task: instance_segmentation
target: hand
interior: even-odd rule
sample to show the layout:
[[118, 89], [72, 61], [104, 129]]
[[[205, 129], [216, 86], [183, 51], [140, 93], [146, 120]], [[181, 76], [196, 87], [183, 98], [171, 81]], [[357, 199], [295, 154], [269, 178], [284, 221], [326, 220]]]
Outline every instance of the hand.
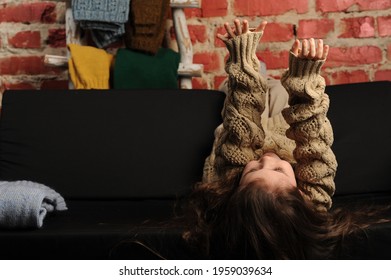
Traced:
[[316, 40], [312, 38], [308, 40], [305, 39], [300, 43], [299, 39], [295, 41], [292, 46], [291, 51], [295, 56], [303, 59], [316, 60], [325, 60], [327, 57], [329, 50], [329, 46], [324, 44], [322, 39], [317, 40], [317, 44], [315, 41]]
[[249, 28], [249, 24], [247, 20], [243, 20], [242, 24], [239, 19], [235, 19], [234, 22], [234, 27], [230, 27], [232, 26], [227, 22], [223, 24], [225, 28], [227, 33], [223, 34], [217, 34], [217, 37], [223, 41], [226, 41], [237, 36], [248, 33], [249, 32], [263, 32], [268, 22], [264, 21], [256, 28], [254, 29]]

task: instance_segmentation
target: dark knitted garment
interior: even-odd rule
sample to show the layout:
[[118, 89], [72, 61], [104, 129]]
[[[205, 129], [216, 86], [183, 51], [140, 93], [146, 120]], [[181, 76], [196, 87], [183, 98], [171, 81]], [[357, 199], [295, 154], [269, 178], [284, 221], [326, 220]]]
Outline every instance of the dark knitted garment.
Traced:
[[125, 30], [126, 30], [124, 38], [126, 47], [130, 49], [144, 52], [155, 55], [162, 44], [165, 30], [167, 15], [170, 4], [170, 0], [132, 0], [130, 6], [129, 20], [125, 25]]

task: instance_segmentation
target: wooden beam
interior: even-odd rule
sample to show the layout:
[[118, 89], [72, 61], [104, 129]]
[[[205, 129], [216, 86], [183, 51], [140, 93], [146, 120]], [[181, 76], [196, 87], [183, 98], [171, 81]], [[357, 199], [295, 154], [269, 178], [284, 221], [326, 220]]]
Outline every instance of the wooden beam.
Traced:
[[51, 66], [62, 67], [67, 67], [68, 65], [68, 57], [64, 56], [52, 55], [45, 55], [44, 59], [44, 63]]
[[200, 0], [171, 0], [170, 3], [171, 7], [174, 8], [200, 8], [201, 6]]
[[192, 89], [192, 77], [191, 73], [195, 73], [197, 76], [201, 76], [203, 68], [198, 66], [194, 70], [193, 57], [193, 48], [190, 36], [187, 25], [186, 18], [185, 14], [182, 8], [172, 8], [172, 14], [176, 37], [180, 54], [181, 59], [180, 63], [183, 65], [179, 69], [184, 71], [181, 72], [186, 74], [180, 76], [180, 87], [186, 89]]
[[178, 75], [185, 77], [201, 77], [201, 76], [203, 72], [203, 65], [201, 64], [186, 64], [180, 63], [178, 69]]

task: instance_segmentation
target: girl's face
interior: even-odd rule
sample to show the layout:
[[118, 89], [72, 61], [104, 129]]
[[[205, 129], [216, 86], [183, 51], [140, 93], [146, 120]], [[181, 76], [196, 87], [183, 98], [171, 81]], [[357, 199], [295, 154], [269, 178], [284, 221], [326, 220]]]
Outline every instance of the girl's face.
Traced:
[[297, 186], [295, 175], [292, 167], [290, 163], [286, 161], [279, 158], [276, 154], [272, 153], [265, 153], [259, 160], [255, 161], [250, 161], [245, 167], [243, 171], [239, 185], [239, 189], [245, 187], [249, 185], [253, 186], [262, 187], [267, 189], [272, 192], [280, 188], [293, 188]]

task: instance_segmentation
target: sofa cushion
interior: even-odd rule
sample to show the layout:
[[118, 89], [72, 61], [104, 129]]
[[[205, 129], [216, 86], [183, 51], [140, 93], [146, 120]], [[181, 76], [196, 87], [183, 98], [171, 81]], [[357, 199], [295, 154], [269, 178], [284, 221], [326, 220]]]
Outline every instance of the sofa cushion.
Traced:
[[[134, 240], [139, 240], [135, 238], [140, 235], [156, 239], [157, 236], [167, 242], [180, 238], [179, 232], [172, 229], [164, 230], [161, 223], [168, 220], [172, 215], [175, 200], [98, 200], [94, 201], [88, 200], [68, 200], [68, 211], [51, 214], [46, 218], [43, 227], [39, 229], [7, 230], [0, 230], [0, 259], [107, 259], [111, 258], [116, 259], [120, 258], [121, 246], [125, 246]], [[134, 255], [141, 256], [134, 252], [125, 251], [129, 258]], [[166, 235], [161, 234], [165, 231]]]
[[374, 82], [328, 86], [326, 90], [330, 98], [330, 107], [328, 116], [333, 126], [335, 140], [332, 148], [336, 155], [338, 163], [338, 168], [335, 180], [336, 184], [336, 195], [343, 195], [361, 193], [371, 193], [376, 192], [391, 191], [391, 179], [390, 175], [391, 165], [391, 112], [390, 108], [391, 100], [391, 82]]

